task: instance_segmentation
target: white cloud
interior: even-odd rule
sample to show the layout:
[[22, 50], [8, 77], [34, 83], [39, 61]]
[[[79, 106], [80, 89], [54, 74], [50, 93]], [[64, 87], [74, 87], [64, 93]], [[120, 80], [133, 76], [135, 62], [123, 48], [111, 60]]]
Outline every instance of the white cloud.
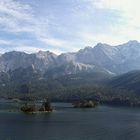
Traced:
[[32, 46], [25, 45], [21, 45], [19, 46], [14, 48], [15, 51], [22, 51], [28, 53], [35, 53], [41, 50], [43, 51], [47, 51], [45, 49], [39, 48]]
[[6, 40], [0, 39], [0, 45], [10, 45], [12, 42], [10, 40]]
[[[0, 54], [4, 53], [5, 52], [14, 51], [12, 50], [17, 51], [22, 51], [28, 53], [35, 53], [41, 50], [42, 51], [48, 51], [46, 48], [37, 46], [30, 45], [30, 41], [29, 43], [28, 40], [12, 40], [0, 39], [0, 46], [2, 46], [4, 47], [0, 48]], [[51, 48], [48, 50], [57, 54], [59, 54], [63, 52], [63, 51], [60, 50], [61, 46], [60, 48], [57, 48], [53, 47], [55, 48]], [[54, 43], [57, 43], [55, 42], [51, 42], [54, 44], [51, 45], [55, 45]], [[5, 47], [2, 45], [8, 45]]]
[[49, 37], [49, 38], [40, 37], [39, 40], [40, 40], [45, 43], [45, 44], [49, 46], [53, 46], [54, 47], [49, 49], [54, 50], [55, 50], [56, 53], [58, 53], [62, 52], [66, 49], [70, 51], [76, 51], [79, 49], [75, 48], [75, 46], [77, 43], [72, 40], [71, 41], [69, 40], [58, 39]]
[[[118, 13], [119, 16], [114, 19], [111, 24], [109, 29], [108, 32], [101, 32], [103, 33], [97, 32], [82, 31], [79, 33], [79, 37], [81, 33], [81, 37], [82, 39], [83, 37], [83, 41], [87, 43], [91, 44], [99, 42], [103, 42], [108, 43], [114, 45], [125, 42], [129, 40], [131, 40], [135, 39], [140, 41], [140, 7], [139, 9], [140, 1], [138, 0], [82, 0], [89, 3], [89, 9], [91, 10], [93, 9], [97, 9], [101, 11], [105, 11], [103, 10], [109, 11], [113, 13], [114, 12]], [[119, 18], [120, 21], [117, 25], [116, 22]], [[95, 27], [96, 29], [96, 26]]]
[[[42, 48], [28, 45], [20, 45], [14, 48], [15, 51], [20, 51], [25, 52], [30, 54], [33, 53], [37, 53], [39, 51], [47, 51], [47, 50]], [[58, 49], [52, 48], [48, 51], [54, 52], [52, 53], [58, 54], [58, 55], [62, 53], [63, 52]], [[10, 49], [9, 51], [11, 51]]]
[[92, 5], [98, 8], [103, 9], [115, 10], [119, 12], [120, 12], [120, 14], [123, 20], [122, 24], [123, 28], [125, 28], [130, 29], [131, 27], [131, 31], [133, 29], [137, 32], [135, 29], [136, 28], [140, 28], [140, 7], [139, 9], [140, 1], [138, 0], [89, 0], [90, 3], [92, 3]]
[[[37, 41], [44, 43], [44, 45], [55, 47], [59, 47], [62, 48], [66, 43], [66, 41], [61, 39], [55, 38], [49, 35], [48, 28], [48, 19], [45, 17], [36, 17], [32, 8], [30, 5], [21, 3], [19, 1], [13, 0], [0, 0], [0, 26], [3, 28], [0, 28], [0, 30], [7, 31], [5, 32], [10, 32], [14, 34], [23, 33], [29, 33], [35, 37]], [[6, 42], [1, 40], [0, 43], [1, 44], [6, 44], [13, 45], [16, 44], [7, 40]], [[22, 50], [20, 51], [27, 49], [27, 47], [20, 47], [18, 48]], [[34, 51], [36, 47], [33, 48], [31, 47], [30, 46], [28, 50], [32, 50]], [[18, 44], [20, 45], [21, 40], [15, 40], [20, 43]], [[58, 50], [57, 51], [58, 53]]]
[[32, 11], [31, 7], [28, 5], [23, 4], [25, 5], [23, 5], [16, 1], [10, 0], [1, 0], [0, 3], [0, 13], [5, 15], [6, 16], [12, 16], [12, 17], [17, 19], [26, 20], [30, 19], [32, 15], [31, 11]]
[[32, 31], [31, 29], [33, 28], [30, 28], [33, 23], [34, 20], [31, 8], [29, 5], [23, 5], [16, 1], [12, 0], [1, 0], [0, 3], [0, 25], [4, 27], [5, 28], [1, 28], [1, 30], [6, 30], [6, 31], [15, 33], [20, 32], [30, 32]]
[[62, 47], [65, 43], [65, 41], [63, 40], [52, 38], [42, 38], [38, 39], [45, 43], [52, 46], [61, 46]]
[[[40, 36], [42, 36], [46, 38], [48, 37], [48, 20], [42, 17], [36, 18], [30, 5], [26, 5], [16, 1], [12, 0], [0, 0], [0, 26], [4, 28], [0, 28], [0, 30], [3, 30], [8, 32], [17, 33], [21, 33], [26, 32], [31, 34], [36, 37], [36, 39], [40, 40], [41, 42]], [[48, 39], [48, 44], [50, 42]], [[45, 41], [46, 43], [47, 41], [47, 40]]]
[[82, 36], [85, 41], [86, 39], [85, 44], [88, 45], [93, 46], [100, 42], [105, 43], [112, 45], [118, 45], [128, 41], [127, 39], [123, 38], [120, 37], [122, 36], [118, 37], [120, 36], [117, 37], [111, 34], [109, 35], [102, 34], [90, 33], [86, 32], [88, 33], [83, 32], [85, 33], [81, 33], [81, 38]]
[[[32, 35], [35, 39], [35, 41], [41, 42], [44, 46], [33, 46], [35, 44], [30, 44], [27, 42], [16, 39], [16, 44], [14, 40], [0, 40], [0, 45], [10, 45], [14, 46], [18, 50], [30, 52], [38, 51], [41, 47], [43, 50], [45, 45], [49, 49], [58, 53], [65, 51], [75, 51], [81, 47], [84, 47], [84, 45], [93, 45], [96, 43], [101, 42], [108, 43], [114, 45], [125, 42], [129, 40], [134, 39], [140, 40], [140, 7], [139, 9], [140, 1], [138, 0], [73, 0], [72, 2], [80, 1], [79, 5], [73, 7], [73, 18], [63, 19], [67, 22], [70, 22], [69, 19], [74, 19], [77, 21], [71, 21], [72, 25], [67, 27], [67, 26], [62, 25], [57, 22], [52, 25], [48, 24], [51, 22], [47, 16], [43, 17], [40, 15], [36, 16], [34, 9], [28, 3], [28, 1], [26, 1], [27, 4], [23, 3], [19, 0], [0, 0], [0, 30], [13, 34], [28, 33]], [[105, 16], [103, 17], [96, 17], [96, 10], [104, 11], [104, 10], [108, 10], [112, 12], [117, 12], [121, 17], [115, 17], [116, 19], [113, 18], [114, 21], [110, 20], [106, 22], [101, 19], [107, 16], [103, 14], [99, 14], [99, 16]], [[48, 29], [56, 24], [58, 26], [57, 29], [59, 28], [59, 33], [63, 32], [63, 28], [65, 30], [65, 34], [72, 32], [71, 37], [64, 40], [62, 35], [59, 39], [52, 36], [55, 35], [55, 31], [50, 33]], [[96, 25], [96, 18], [100, 22], [105, 22], [100, 25]], [[87, 18], [87, 24], [82, 22]], [[121, 22], [116, 24], [116, 23], [119, 18]], [[91, 20], [91, 16], [94, 17], [94, 21]], [[55, 19], [57, 15], [53, 15]], [[104, 26], [104, 23], [108, 25]], [[99, 29], [99, 33], [98, 31], [97, 27]], [[95, 22], [94, 25], [92, 22]], [[74, 29], [70, 29], [74, 27]], [[103, 30], [105, 26], [106, 28]], [[102, 27], [99, 26], [103, 25]]]

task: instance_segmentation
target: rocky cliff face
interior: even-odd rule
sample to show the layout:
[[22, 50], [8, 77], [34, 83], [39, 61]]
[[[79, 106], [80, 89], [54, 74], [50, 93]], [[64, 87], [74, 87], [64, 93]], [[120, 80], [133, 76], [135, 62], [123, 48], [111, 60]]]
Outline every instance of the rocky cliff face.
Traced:
[[20, 68], [21, 70], [21, 68], [25, 69], [31, 67], [35, 70], [36, 70], [42, 74], [47, 73], [51, 74], [55, 76], [64, 75], [82, 72], [99, 71], [103, 71], [114, 74], [120, 74], [125, 73], [132, 70], [140, 69], [140, 43], [136, 41], [130, 41], [126, 43], [121, 45], [115, 46], [111, 46], [107, 44], [98, 43], [95, 47], [87, 47], [78, 51], [79, 52], [71, 53], [65, 53], [58, 55], [55, 54], [51, 52], [47, 51], [46, 52], [40, 51], [37, 53], [29, 54], [22, 52], [18, 52], [14, 51], [12, 52], [8, 52], [0, 56], [0, 72], [2, 72], [6, 73], [10, 71], [14, 71]]

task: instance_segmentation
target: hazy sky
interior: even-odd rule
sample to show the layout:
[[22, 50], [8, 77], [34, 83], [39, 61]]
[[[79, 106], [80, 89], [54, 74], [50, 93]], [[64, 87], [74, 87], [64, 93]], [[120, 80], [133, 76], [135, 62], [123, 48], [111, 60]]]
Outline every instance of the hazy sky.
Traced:
[[1, 53], [13, 50], [31, 52], [35, 52], [39, 50], [49, 50], [58, 53], [71, 51], [75, 51], [86, 46], [93, 46], [99, 42], [106, 43], [114, 45], [126, 42], [129, 40], [136, 40], [140, 41], [140, 0], [0, 0], [0, 49]]

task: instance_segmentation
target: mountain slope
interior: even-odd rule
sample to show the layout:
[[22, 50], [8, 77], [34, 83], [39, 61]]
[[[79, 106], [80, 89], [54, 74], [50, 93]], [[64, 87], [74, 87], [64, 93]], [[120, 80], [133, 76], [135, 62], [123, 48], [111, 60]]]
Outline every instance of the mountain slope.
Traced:
[[109, 86], [111, 86], [113, 88], [120, 89], [124, 89], [128, 91], [131, 91], [138, 94], [140, 93], [140, 85], [139, 87], [140, 83], [140, 70], [137, 70], [133, 71], [117, 76], [113, 78], [108, 82]]
[[19, 52], [13, 51], [11, 52], [10, 52], [3, 54], [0, 58], [0, 71], [4, 72], [8, 72], [10, 69], [11, 71], [19, 68], [25, 68], [29, 67], [34, 66], [34, 68], [40, 70], [42, 72], [46, 71], [49, 68], [47, 67], [52, 67], [57, 64], [56, 63], [55, 61], [57, 56], [58, 55], [56, 55], [52, 53], [47, 51], [47, 52], [38, 51], [40, 52], [33, 54], [27, 54], [23, 52]]
[[9, 71], [13, 71], [17, 69], [22, 68], [34, 67], [34, 69], [38, 71], [42, 74], [46, 73], [51, 74], [52, 77], [60, 76], [70, 74], [75, 74], [81, 72], [86, 72], [105, 71], [109, 73], [116, 74], [122, 74], [133, 70], [140, 69], [140, 43], [136, 41], [130, 41], [126, 43], [121, 45], [115, 46], [111, 46], [107, 44], [98, 43], [95, 47], [87, 47], [78, 51], [79, 52], [71, 53], [65, 53], [58, 55], [55, 54], [51, 52], [47, 51], [46, 52], [40, 51], [37, 53], [29, 54], [22, 52], [17, 52], [15, 51], [6, 53], [0, 56], [0, 72], [4, 72], [6, 73]]

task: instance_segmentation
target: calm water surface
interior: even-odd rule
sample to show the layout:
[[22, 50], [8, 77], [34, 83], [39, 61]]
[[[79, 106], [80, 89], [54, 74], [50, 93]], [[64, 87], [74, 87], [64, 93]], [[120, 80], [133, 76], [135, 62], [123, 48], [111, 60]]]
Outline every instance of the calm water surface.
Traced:
[[140, 108], [113, 107], [105, 106], [100, 106], [95, 109], [76, 109], [72, 108], [71, 104], [65, 103], [55, 103], [54, 105], [57, 111], [52, 113], [37, 114], [31, 115], [27, 115], [22, 113], [16, 112], [10, 112], [8, 111], [11, 106], [16, 109], [17, 105], [10, 102], [6, 102], [0, 101], [0, 140], [140, 140]]

